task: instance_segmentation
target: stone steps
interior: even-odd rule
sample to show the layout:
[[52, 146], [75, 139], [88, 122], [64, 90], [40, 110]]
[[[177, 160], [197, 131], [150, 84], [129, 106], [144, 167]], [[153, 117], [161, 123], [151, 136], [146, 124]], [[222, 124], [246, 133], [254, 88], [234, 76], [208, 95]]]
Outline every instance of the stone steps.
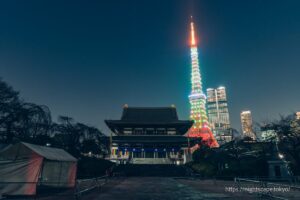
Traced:
[[179, 177], [186, 176], [187, 174], [187, 170], [185, 166], [179, 166], [171, 164], [127, 164], [123, 165], [120, 165], [115, 168], [114, 172], [119, 174], [123, 174], [127, 176], [148, 176], [167, 177]]

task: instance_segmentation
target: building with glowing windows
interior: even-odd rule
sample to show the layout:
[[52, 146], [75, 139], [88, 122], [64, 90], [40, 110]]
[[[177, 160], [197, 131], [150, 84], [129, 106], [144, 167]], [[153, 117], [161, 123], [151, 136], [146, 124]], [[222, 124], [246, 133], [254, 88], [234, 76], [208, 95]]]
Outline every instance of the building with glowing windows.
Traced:
[[243, 136], [245, 137], [249, 137], [253, 139], [254, 140], [256, 140], [256, 135], [254, 133], [253, 129], [253, 125], [251, 111], [242, 111], [241, 114], [241, 121]]
[[300, 112], [296, 112], [296, 119], [299, 120], [300, 120]]
[[277, 137], [276, 131], [267, 127], [262, 127], [261, 130], [261, 141], [267, 142], [272, 141], [277, 141], [278, 138]]
[[232, 140], [232, 131], [231, 131], [229, 115], [227, 100], [226, 89], [225, 87], [220, 87], [216, 89], [210, 88], [207, 89], [207, 106], [208, 118], [210, 125], [215, 137], [217, 140], [219, 144], [223, 144]]

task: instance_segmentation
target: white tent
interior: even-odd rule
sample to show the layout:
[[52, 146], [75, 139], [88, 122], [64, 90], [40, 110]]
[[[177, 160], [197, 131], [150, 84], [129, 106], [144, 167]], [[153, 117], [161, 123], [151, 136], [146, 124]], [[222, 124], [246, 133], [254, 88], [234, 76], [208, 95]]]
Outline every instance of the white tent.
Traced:
[[64, 150], [55, 148], [47, 147], [22, 142], [12, 145], [10, 145], [0, 151], [0, 195], [35, 195], [37, 186], [62, 187], [66, 188], [75, 186], [77, 167], [77, 159], [72, 156]]

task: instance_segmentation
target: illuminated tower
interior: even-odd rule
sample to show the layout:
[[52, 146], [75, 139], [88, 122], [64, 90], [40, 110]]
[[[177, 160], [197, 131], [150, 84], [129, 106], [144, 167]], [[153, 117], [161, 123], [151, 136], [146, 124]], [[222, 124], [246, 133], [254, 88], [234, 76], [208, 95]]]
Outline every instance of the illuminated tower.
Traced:
[[191, 76], [192, 90], [189, 96], [190, 105], [191, 105], [190, 119], [194, 121], [192, 128], [188, 131], [188, 137], [201, 137], [203, 142], [212, 147], [217, 147], [219, 146], [213, 135], [211, 130], [209, 126], [206, 110], [206, 97], [204, 93], [203, 93], [201, 76], [199, 67], [198, 54], [197, 44], [195, 35], [194, 24], [191, 20], [191, 39], [190, 43], [191, 47], [191, 52], [192, 72]]

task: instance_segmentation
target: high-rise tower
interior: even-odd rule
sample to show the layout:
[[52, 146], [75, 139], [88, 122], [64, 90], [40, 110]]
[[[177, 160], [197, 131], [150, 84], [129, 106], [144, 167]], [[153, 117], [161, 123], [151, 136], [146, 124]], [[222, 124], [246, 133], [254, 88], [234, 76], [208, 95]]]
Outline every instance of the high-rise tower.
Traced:
[[226, 89], [225, 87], [219, 87], [215, 89], [213, 88], [208, 88], [207, 91], [207, 105], [208, 119], [210, 124], [210, 128], [211, 128], [217, 141], [219, 144], [223, 144], [232, 140], [232, 131], [230, 127], [229, 113], [228, 108], [227, 100]]
[[253, 131], [252, 122], [252, 118], [251, 111], [242, 111], [241, 114], [241, 120], [243, 135], [245, 137], [249, 137], [253, 139], [254, 141], [256, 138], [256, 137]]
[[189, 99], [191, 107], [190, 115], [190, 119], [194, 121], [194, 123], [188, 133], [188, 137], [201, 137], [203, 142], [212, 147], [217, 147], [219, 146], [213, 135], [211, 130], [209, 126], [206, 110], [206, 97], [204, 93], [203, 93], [201, 76], [199, 67], [198, 54], [197, 43], [195, 34], [194, 25], [192, 18], [191, 19], [191, 36], [190, 40], [191, 52], [192, 72], [191, 76], [192, 90], [190, 96], [189, 94]]

